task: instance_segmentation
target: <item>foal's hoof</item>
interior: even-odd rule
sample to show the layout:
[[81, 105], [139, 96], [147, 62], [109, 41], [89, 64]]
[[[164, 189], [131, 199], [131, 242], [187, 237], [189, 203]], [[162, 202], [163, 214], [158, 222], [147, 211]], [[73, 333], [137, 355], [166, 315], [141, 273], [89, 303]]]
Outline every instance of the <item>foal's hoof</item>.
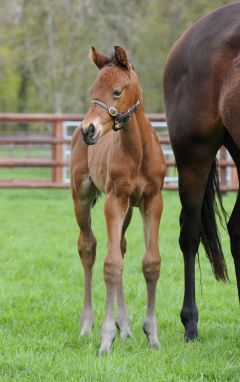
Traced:
[[132, 336], [131, 330], [130, 327], [130, 323], [131, 321], [129, 317], [125, 320], [122, 320], [118, 318], [116, 320], [116, 325], [118, 329], [120, 332], [120, 337], [122, 340], [126, 340], [127, 338], [131, 338]]
[[98, 354], [100, 356], [104, 354], [109, 354], [112, 344], [114, 341], [116, 334], [116, 330], [115, 326], [109, 325], [110, 326], [105, 325], [107, 326], [103, 326], [101, 339], [101, 343], [100, 348]]
[[132, 333], [131, 332], [130, 327], [122, 327], [120, 330], [119, 328], [120, 332], [120, 337], [122, 341], [124, 341], [128, 338], [131, 338], [132, 337]]
[[152, 336], [151, 336], [146, 333], [145, 333], [148, 339], [149, 345], [149, 347], [153, 349], [158, 349], [156, 350], [160, 349], [160, 344], [158, 339], [156, 335]]
[[122, 341], [123, 339], [123, 341], [127, 339], [128, 338], [132, 338], [132, 334], [130, 328], [125, 328], [127, 329], [122, 329], [120, 332], [120, 337]]
[[106, 338], [103, 340], [101, 342], [100, 348], [98, 352], [98, 356], [105, 355], [103, 354], [108, 355], [110, 352], [111, 348], [113, 341], [114, 343], [115, 335], [114, 338], [109, 338], [111, 337]]
[[88, 317], [81, 317], [80, 324], [80, 335], [81, 337], [88, 336], [90, 333], [94, 325], [94, 319], [92, 315]]
[[153, 337], [153, 338], [148, 337], [149, 343], [149, 347], [154, 349], [158, 349], [160, 348], [160, 344], [158, 339], [157, 337]]
[[160, 348], [160, 344], [157, 335], [157, 325], [155, 322], [151, 323], [152, 322], [145, 321], [143, 326], [143, 330], [147, 337], [149, 342], [149, 347], [154, 349], [158, 349]]
[[92, 324], [91, 326], [85, 325], [87, 326], [83, 326], [80, 331], [80, 336], [83, 337], [88, 336], [90, 333], [92, 329]]

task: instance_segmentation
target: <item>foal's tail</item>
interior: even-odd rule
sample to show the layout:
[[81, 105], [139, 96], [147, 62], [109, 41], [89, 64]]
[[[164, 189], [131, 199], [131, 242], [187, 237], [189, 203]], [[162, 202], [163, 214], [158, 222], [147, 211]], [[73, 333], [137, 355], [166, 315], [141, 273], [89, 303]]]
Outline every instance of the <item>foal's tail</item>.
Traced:
[[[203, 201], [201, 216], [202, 218], [202, 226], [201, 241], [205, 249], [207, 256], [209, 259], [215, 276], [217, 280], [228, 281], [228, 274], [226, 265], [222, 249], [215, 215], [215, 211], [221, 223], [224, 218], [224, 224], [227, 218], [227, 214], [223, 206], [222, 201], [222, 197], [219, 184], [218, 171], [217, 173], [216, 161], [213, 162], [209, 175], [206, 189]], [[217, 201], [215, 196], [217, 196], [218, 201]]]

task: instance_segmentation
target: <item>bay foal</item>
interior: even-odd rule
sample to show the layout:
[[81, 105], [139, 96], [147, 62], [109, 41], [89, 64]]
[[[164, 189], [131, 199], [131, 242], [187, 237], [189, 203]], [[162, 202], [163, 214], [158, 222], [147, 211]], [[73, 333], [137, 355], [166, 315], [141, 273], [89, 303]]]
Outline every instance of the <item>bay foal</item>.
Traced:
[[93, 86], [92, 93], [92, 103], [80, 127], [75, 131], [72, 141], [71, 174], [71, 186], [76, 218], [80, 229], [80, 233], [78, 241], [78, 249], [84, 270], [85, 288], [83, 310], [81, 316], [81, 335], [87, 335], [92, 328], [94, 319], [93, 315], [91, 290], [92, 276], [92, 270], [96, 253], [96, 240], [92, 231], [90, 212], [99, 192], [106, 193], [106, 199], [104, 209], [108, 239], [107, 255], [104, 264], [104, 276], [106, 287], [106, 311], [101, 334], [101, 343], [99, 354], [109, 352], [116, 333], [114, 314], [114, 303], [117, 296], [118, 310], [116, 323], [120, 331], [121, 338], [131, 337], [130, 322], [124, 300], [124, 295], [122, 281], [123, 259], [126, 248], [125, 232], [130, 222], [133, 206], [139, 207], [143, 220], [146, 251], [142, 261], [143, 271], [147, 286], [147, 310], [143, 328], [148, 338], [150, 346], [158, 348], [157, 325], [155, 313], [155, 304], [156, 286], [160, 270], [160, 257], [158, 245], [158, 235], [162, 206], [162, 198], [161, 193], [165, 172], [165, 163], [158, 137], [144, 114], [141, 88], [135, 72], [123, 48], [115, 47], [114, 55], [110, 59], [92, 48], [90, 52], [90, 58], [100, 70]]

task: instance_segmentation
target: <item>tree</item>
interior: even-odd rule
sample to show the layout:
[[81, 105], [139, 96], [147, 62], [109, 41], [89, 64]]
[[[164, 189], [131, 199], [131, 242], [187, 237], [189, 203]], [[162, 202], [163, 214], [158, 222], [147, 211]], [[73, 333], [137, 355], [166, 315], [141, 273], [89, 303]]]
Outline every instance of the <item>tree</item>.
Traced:
[[76, 112], [85, 112], [89, 104], [89, 92], [96, 73], [96, 68], [89, 63], [88, 52], [92, 45], [110, 55], [113, 50], [114, 45], [121, 45], [125, 47], [134, 64], [144, 91], [146, 108], [148, 112], [163, 112], [162, 75], [165, 61], [170, 47], [182, 32], [193, 23], [196, 19], [223, 4], [230, 3], [225, 0], [214, 0], [210, 2], [206, 0], [164, 0], [160, 1], [154, 0], [100, 0], [9, 0], [0, 2], [0, 105], [1, 111]]

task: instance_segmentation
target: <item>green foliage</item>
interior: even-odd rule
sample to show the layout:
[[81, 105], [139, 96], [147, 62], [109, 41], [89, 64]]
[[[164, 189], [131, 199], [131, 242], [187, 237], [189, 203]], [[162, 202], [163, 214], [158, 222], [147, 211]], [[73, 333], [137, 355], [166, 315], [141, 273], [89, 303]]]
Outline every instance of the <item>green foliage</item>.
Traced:
[[[100, 340], [100, 330], [104, 314], [105, 300], [105, 288], [103, 278], [103, 260], [106, 253], [106, 233], [103, 212], [103, 197], [99, 200], [93, 211], [93, 224], [98, 243], [97, 255], [93, 279], [93, 297], [95, 317], [95, 326], [89, 338], [79, 338], [79, 314], [83, 300], [83, 271], [77, 254], [76, 243], [78, 230], [73, 213], [70, 191], [52, 190], [0, 190], [0, 336], [1, 340], [0, 355], [0, 378], [1, 382], [74, 381], [120, 382], [124, 381], [197, 382], [203, 381], [228, 382], [238, 382], [240, 373], [240, 345], [239, 310], [234, 272], [229, 247], [229, 240], [225, 231], [220, 231], [230, 275], [230, 283], [225, 285], [214, 280], [209, 263], [201, 250], [200, 256], [203, 290], [201, 294], [199, 269], [196, 267], [197, 278], [196, 283], [198, 304], [200, 315], [199, 329], [201, 338], [199, 342], [185, 344], [183, 340], [183, 328], [180, 322], [179, 313], [183, 296], [183, 261], [178, 245], [178, 216], [180, 208], [178, 195], [173, 192], [164, 192], [164, 210], [161, 223], [160, 242], [162, 265], [157, 294], [157, 313], [161, 346], [159, 351], [149, 349], [142, 327], [146, 303], [146, 290], [141, 268], [141, 261], [144, 251], [142, 225], [139, 212], [135, 210], [133, 219], [127, 233], [128, 249], [125, 257], [124, 282], [127, 305], [132, 319], [133, 338], [123, 344], [117, 335], [110, 357], [97, 358], [97, 351]], [[227, 210], [231, 211], [236, 195], [231, 193], [223, 199]]]
[[11, 49], [7, 46], [0, 46], [0, 103], [2, 112], [10, 110], [12, 108], [17, 110], [18, 104], [18, 92], [20, 81], [20, 76], [16, 69], [16, 66], [14, 65], [13, 56]]
[[162, 112], [164, 108], [162, 90], [162, 75], [165, 61], [170, 48], [179, 35], [197, 19], [212, 10], [231, 1], [223, 0], [174, 0], [170, 1], [142, 0], [43, 0], [39, 1], [17, 0], [11, 0], [0, 3], [0, 41], [3, 45], [0, 49], [0, 111], [57, 112], [84, 112], [88, 109], [90, 88], [97, 72], [88, 60], [88, 51], [92, 45], [107, 53], [111, 53], [114, 45], [121, 45], [125, 47], [133, 61], [143, 87], [147, 112]]

